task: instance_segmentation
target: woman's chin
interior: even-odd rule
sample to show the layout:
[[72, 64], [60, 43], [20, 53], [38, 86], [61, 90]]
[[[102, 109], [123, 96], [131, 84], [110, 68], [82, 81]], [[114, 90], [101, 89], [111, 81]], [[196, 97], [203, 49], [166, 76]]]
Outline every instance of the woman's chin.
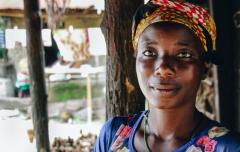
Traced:
[[153, 102], [148, 102], [150, 103], [150, 107], [153, 107], [159, 109], [172, 109], [176, 107], [176, 104], [172, 102], [174, 102], [175, 101], [164, 100], [158, 101], [160, 100]]

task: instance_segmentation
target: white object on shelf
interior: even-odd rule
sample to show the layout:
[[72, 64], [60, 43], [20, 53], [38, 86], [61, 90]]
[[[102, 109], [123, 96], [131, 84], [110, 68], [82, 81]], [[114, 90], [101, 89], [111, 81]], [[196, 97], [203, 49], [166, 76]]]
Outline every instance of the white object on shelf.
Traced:
[[0, 97], [13, 97], [14, 95], [14, 88], [12, 83], [10, 79], [8, 78], [0, 78]]

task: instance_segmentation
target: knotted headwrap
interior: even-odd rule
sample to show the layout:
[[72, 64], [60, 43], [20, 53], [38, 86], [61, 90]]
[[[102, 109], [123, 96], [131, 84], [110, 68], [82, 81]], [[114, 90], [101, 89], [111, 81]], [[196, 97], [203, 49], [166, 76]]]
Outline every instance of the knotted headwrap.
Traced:
[[194, 5], [186, 2], [179, 2], [167, 0], [150, 0], [148, 3], [140, 7], [137, 11], [135, 15], [132, 29], [132, 33], [133, 45], [136, 51], [138, 41], [140, 36], [147, 27], [153, 23], [166, 21], [179, 23], [184, 25], [193, 31], [199, 39], [205, 51], [207, 52], [216, 50], [216, 29], [215, 22], [206, 10], [199, 6]]

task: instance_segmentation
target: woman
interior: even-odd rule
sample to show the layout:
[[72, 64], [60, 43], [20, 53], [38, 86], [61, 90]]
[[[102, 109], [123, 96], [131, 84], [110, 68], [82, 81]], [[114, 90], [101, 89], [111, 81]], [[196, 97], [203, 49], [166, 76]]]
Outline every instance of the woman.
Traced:
[[116, 117], [109, 120], [102, 129], [94, 151], [99, 152], [115, 151], [148, 152], [170, 152], [174, 151], [181, 152], [210, 152], [217, 151], [235, 152], [240, 151], [240, 138], [234, 133], [223, 127], [217, 122], [210, 120], [198, 111], [195, 106], [197, 91], [201, 82], [205, 77], [207, 69], [206, 63], [210, 62], [215, 63], [214, 55], [215, 48], [216, 32], [215, 23], [206, 11], [202, 8], [188, 3], [178, 2], [171, 2], [167, 0], [152, 0], [138, 9], [134, 18], [133, 31], [133, 43], [136, 53], [136, 71], [140, 87], [149, 104], [149, 110], [143, 112], [129, 117]]

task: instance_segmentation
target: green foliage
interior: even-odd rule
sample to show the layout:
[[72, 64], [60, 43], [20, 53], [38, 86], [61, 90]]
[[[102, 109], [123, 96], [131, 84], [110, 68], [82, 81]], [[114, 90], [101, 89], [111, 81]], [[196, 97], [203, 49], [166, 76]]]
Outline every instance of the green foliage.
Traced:
[[7, 28], [9, 19], [8, 17], [0, 17], [0, 29], [3, 30]]
[[[71, 99], [86, 99], [87, 97], [86, 85], [80, 83], [72, 82], [61, 82], [63, 83], [56, 84], [51, 88], [52, 92], [51, 90], [52, 96], [53, 96], [51, 100], [58, 101], [65, 101]], [[102, 90], [103, 86], [99, 84], [96, 84], [92, 86], [92, 97], [98, 97], [103, 95], [103, 94]]]
[[8, 54], [8, 50], [5, 48], [0, 48], [0, 59], [7, 59], [8, 55], [6, 54]]

